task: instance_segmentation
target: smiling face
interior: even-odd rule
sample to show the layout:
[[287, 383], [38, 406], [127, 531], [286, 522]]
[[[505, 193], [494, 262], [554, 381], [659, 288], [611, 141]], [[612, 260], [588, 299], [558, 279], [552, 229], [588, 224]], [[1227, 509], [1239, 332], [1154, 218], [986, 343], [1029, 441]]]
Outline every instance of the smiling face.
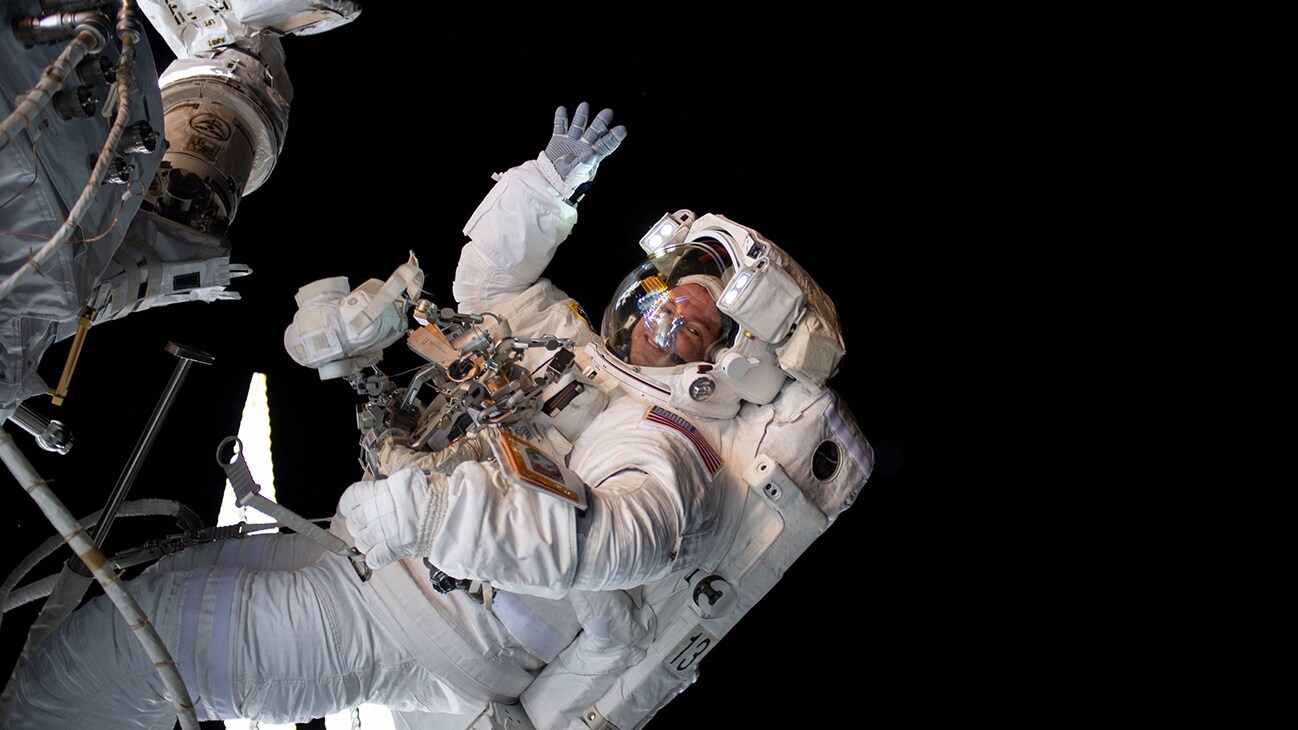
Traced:
[[635, 327], [632, 333], [627, 361], [634, 365], [650, 367], [667, 367], [683, 363], [705, 360], [710, 346], [715, 343], [721, 328], [721, 315], [708, 291], [698, 284], [686, 284], [667, 290], [655, 303]]

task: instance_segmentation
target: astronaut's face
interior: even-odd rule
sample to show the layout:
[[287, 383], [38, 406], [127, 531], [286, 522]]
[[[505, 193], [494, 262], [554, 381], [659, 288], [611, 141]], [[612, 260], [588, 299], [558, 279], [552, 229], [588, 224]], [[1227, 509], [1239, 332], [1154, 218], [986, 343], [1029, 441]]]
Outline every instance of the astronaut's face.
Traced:
[[721, 326], [721, 315], [707, 290], [697, 284], [685, 284], [666, 291], [644, 315], [633, 331], [627, 361], [634, 365], [650, 367], [667, 367], [683, 363], [705, 360], [708, 349], [717, 339]]

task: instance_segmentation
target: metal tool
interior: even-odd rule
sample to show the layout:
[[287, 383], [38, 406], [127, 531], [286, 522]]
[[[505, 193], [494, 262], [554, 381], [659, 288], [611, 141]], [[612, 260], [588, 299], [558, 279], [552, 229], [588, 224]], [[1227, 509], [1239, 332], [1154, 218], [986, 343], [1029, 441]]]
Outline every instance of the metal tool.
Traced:
[[19, 404], [17, 409], [8, 419], [21, 427], [35, 438], [38, 445], [44, 450], [67, 455], [75, 440], [65, 424], [60, 421], [46, 418], [29, 407], [25, 404]]
[[[120, 507], [131, 487], [145, 456], [151, 447], [161, 424], [165, 419], [183, 382], [194, 363], [211, 365], [215, 359], [203, 351], [168, 341], [165, 350], [180, 359], [164, 391], [122, 472], [101, 514], [101, 518], [92, 531], [95, 547], [101, 547]], [[69, 567], [83, 575], [87, 575], [85, 567], [78, 559], [69, 563]]]

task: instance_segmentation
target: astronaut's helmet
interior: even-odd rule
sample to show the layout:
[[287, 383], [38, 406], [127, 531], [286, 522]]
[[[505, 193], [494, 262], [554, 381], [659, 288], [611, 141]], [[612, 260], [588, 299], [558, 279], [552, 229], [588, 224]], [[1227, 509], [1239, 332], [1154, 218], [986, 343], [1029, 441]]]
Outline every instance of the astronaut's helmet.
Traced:
[[736, 414], [742, 402], [769, 404], [791, 377], [819, 388], [836, 369], [843, 346], [832, 304], [810, 277], [780, 249], [753, 230], [714, 213], [697, 217], [687, 209], [664, 216], [639, 242], [648, 257], [621, 281], [602, 317], [600, 343], [590, 346], [594, 364], [631, 392], [687, 415], [708, 418], [729, 418]]
[[628, 274], [618, 286], [603, 315], [601, 333], [609, 353], [628, 365], [652, 368], [671, 368], [693, 362], [713, 362], [718, 351], [733, 341], [736, 329], [735, 321], [717, 308], [725, 281], [732, 267], [724, 248], [712, 241], [673, 244], [657, 251]]

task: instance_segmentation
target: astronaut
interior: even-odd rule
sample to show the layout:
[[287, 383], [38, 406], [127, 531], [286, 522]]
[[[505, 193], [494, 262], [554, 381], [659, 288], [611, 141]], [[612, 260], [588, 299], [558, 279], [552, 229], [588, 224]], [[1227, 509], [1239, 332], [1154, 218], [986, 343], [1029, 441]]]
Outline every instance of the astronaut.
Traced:
[[[658, 615], [682, 594], [697, 566], [714, 566], [740, 526], [728, 515], [741, 468], [766, 437], [819, 401], [843, 351], [832, 303], [792, 260], [753, 230], [716, 215], [668, 214], [641, 243], [648, 256], [618, 287], [596, 331], [579, 305], [541, 275], [577, 221], [577, 205], [601, 163], [627, 136], [607, 108], [592, 118], [583, 102], [571, 116], [559, 106], [549, 144], [536, 158], [504, 172], [471, 216], [452, 288], [461, 313], [490, 313], [514, 332], [571, 340], [577, 387], [563, 405], [507, 427], [471, 429], [437, 452], [412, 447], [399, 429], [387, 433], [378, 460], [381, 470], [344, 490], [331, 529], [364, 554], [372, 574], [366, 579], [346, 560], [297, 535], [254, 536], [186, 550], [160, 561], [128, 586], [172, 652], [200, 719], [243, 718], [269, 722], [302, 722], [364, 703], [385, 705], [405, 727], [464, 727], [502, 706], [519, 706], [536, 728], [586, 728], [579, 715], [645, 656], [661, 630]], [[10, 728], [172, 728], [175, 710], [154, 667], [108, 602], [100, 598], [78, 611], [42, 644], [21, 678]], [[404, 309], [421, 278], [408, 270], [395, 287], [304, 287], [284, 341], [292, 358], [332, 378], [369, 364], [403, 332], [387, 314]], [[819, 505], [828, 521], [852, 499], [870, 471], [870, 449], [849, 418], [837, 417], [849, 463]], [[634, 711], [642, 722], [681, 688], [662, 685]], [[523, 355], [527, 368], [544, 368], [556, 352], [538, 347]], [[553, 471], [555, 488], [537, 488], [528, 471]], [[797, 393], [787, 413], [776, 406], [785, 392]], [[433, 581], [435, 574], [455, 578], [450, 588]], [[510, 454], [531, 454], [521, 466]]]

